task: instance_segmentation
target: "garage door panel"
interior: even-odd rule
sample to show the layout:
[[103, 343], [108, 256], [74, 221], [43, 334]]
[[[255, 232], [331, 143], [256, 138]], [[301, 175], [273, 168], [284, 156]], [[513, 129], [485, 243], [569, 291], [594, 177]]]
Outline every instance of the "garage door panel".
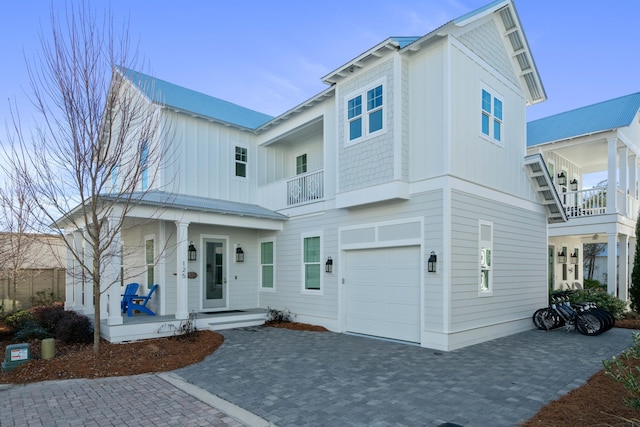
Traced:
[[346, 314], [348, 331], [408, 341], [420, 342], [420, 260], [418, 247], [390, 248], [350, 251], [346, 253]]

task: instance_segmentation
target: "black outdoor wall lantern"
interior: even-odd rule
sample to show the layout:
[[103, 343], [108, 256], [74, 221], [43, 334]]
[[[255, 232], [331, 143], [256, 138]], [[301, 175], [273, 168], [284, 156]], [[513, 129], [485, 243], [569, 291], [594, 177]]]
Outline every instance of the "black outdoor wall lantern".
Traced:
[[558, 262], [563, 264], [567, 262], [567, 258], [566, 254], [563, 250], [557, 254]]
[[197, 251], [194, 245], [194, 243], [195, 242], [191, 241], [188, 248], [188, 261], [196, 261], [197, 259]]
[[428, 259], [428, 272], [432, 273], [436, 273], [437, 257], [434, 251], [432, 251], [429, 258]]
[[578, 183], [577, 179], [574, 178], [574, 179], [570, 181], [570, 187], [571, 191], [577, 191], [578, 189]]
[[328, 273], [332, 273], [333, 269], [333, 261], [331, 257], [329, 256], [326, 262], [325, 267], [325, 272]]
[[243, 263], [244, 261], [244, 253], [239, 244], [236, 249], [236, 262], [239, 263]]
[[564, 172], [560, 172], [562, 173], [558, 174], [558, 184], [561, 186], [566, 186], [567, 182], [567, 178]]

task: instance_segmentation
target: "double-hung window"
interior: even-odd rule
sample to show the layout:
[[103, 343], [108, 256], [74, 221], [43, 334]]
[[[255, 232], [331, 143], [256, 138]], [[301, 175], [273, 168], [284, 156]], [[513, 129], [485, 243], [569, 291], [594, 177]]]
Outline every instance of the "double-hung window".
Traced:
[[482, 134], [496, 142], [502, 142], [503, 118], [503, 105], [502, 101], [499, 97], [484, 89], [482, 91], [482, 105], [481, 128]]
[[375, 86], [367, 89], [357, 94], [353, 94], [347, 98], [347, 116], [348, 142], [354, 142], [384, 130], [384, 88], [383, 84], [376, 84]]
[[274, 241], [263, 241], [260, 246], [261, 258], [261, 288], [265, 289], [274, 290]]
[[247, 173], [248, 151], [246, 147], [235, 146], [235, 176], [238, 177], [247, 178]]
[[145, 240], [145, 260], [147, 268], [146, 281], [147, 288], [150, 289], [155, 282], [155, 246], [153, 237], [147, 237]]
[[320, 236], [312, 236], [308, 237], [303, 237], [303, 270], [304, 290], [318, 291], [321, 290], [321, 273]]
[[493, 265], [493, 223], [487, 221], [479, 220], [479, 238], [480, 260], [480, 269], [479, 292], [479, 296], [488, 296], [492, 295], [493, 289], [493, 277], [492, 273]]

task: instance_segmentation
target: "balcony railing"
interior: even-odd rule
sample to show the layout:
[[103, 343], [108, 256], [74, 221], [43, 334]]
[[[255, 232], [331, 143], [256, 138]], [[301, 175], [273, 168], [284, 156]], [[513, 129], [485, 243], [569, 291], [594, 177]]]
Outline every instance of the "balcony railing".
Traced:
[[302, 175], [299, 175], [292, 179], [287, 181], [287, 205], [289, 206], [301, 204], [322, 199], [324, 196], [324, 174], [322, 170], [320, 171], [313, 172]]
[[[565, 208], [566, 215], [570, 218], [598, 215], [602, 215], [607, 213], [607, 188], [593, 188], [581, 190], [561, 193], [561, 199]], [[639, 200], [631, 195], [627, 195], [622, 191], [618, 189], [615, 200], [616, 204], [615, 208], [615, 212], [635, 219]]]

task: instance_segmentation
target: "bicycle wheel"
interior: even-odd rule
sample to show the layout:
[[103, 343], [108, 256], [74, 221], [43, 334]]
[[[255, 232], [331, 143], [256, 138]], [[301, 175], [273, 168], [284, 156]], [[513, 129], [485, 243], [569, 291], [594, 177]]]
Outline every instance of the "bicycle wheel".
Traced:
[[575, 323], [576, 329], [581, 333], [585, 335], [592, 336], [597, 335], [603, 331], [603, 325], [602, 321], [598, 317], [591, 313], [587, 312], [586, 312], [576, 314]]
[[550, 308], [543, 308], [536, 311], [533, 316], [533, 320], [534, 324], [538, 329], [543, 330], [550, 330], [558, 326], [559, 322], [557, 318], [557, 314], [553, 312]]
[[604, 325], [603, 332], [608, 330], [614, 327], [615, 325], [615, 319], [613, 315], [608, 311], [603, 309], [595, 308], [591, 308], [590, 312], [595, 314], [600, 317], [603, 321]]

